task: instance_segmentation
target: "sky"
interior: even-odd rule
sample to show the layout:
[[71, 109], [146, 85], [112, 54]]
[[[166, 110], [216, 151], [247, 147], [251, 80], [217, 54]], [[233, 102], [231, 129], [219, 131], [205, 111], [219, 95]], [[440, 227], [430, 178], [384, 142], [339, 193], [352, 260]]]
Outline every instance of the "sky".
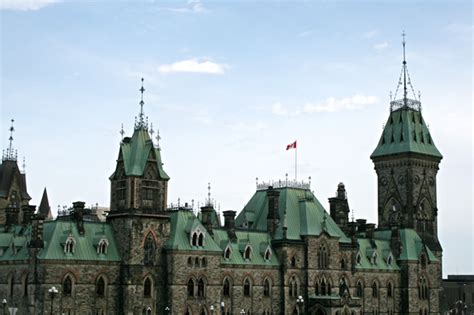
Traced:
[[241, 210], [255, 191], [256, 178], [261, 182], [295, 177], [294, 152], [285, 150], [287, 144], [298, 141], [298, 179], [308, 181], [317, 198], [328, 208], [327, 198], [334, 196], [339, 181], [345, 183], [351, 208], [356, 218], [366, 218], [371, 222], [377, 222], [376, 175], [369, 157], [376, 146], [389, 113], [390, 90], [395, 92], [400, 73], [402, 57], [401, 32], [406, 31], [408, 68], [415, 91], [420, 91], [424, 117], [436, 145], [444, 156], [438, 175], [439, 237], [444, 249], [444, 275], [474, 273], [473, 189], [472, 2], [453, 1], [275, 1], [190, 2], [168, 1], [74, 1], [0, 0], [1, 37], [0, 102], [0, 136], [2, 148], [8, 148], [10, 119], [15, 118], [14, 148], [18, 150], [19, 165], [25, 159], [27, 181], [32, 204], [38, 205], [45, 186], [53, 210], [79, 200], [108, 207], [110, 196], [109, 177], [114, 170], [119, 148], [121, 124], [129, 137], [133, 131], [134, 117], [139, 113], [140, 77], [144, 77], [144, 110], [155, 130], [159, 130], [164, 169], [170, 175], [168, 203], [204, 202], [210, 182], [212, 198], [221, 210]]

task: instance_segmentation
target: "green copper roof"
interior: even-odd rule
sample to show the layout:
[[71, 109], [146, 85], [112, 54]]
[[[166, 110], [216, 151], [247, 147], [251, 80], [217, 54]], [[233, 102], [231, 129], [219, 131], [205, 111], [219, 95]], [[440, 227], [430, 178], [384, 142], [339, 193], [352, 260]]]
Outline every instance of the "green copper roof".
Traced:
[[[56, 220], [54, 221], [48, 221], [44, 222], [44, 248], [39, 255], [39, 259], [50, 260], [76, 260], [99, 261], [121, 261], [112, 229], [106, 222], [84, 222], [85, 235], [80, 235], [75, 221], [69, 220]], [[75, 240], [74, 252], [71, 254], [66, 254], [64, 250], [64, 244], [70, 235]], [[101, 255], [97, 253], [97, 246], [102, 238], [108, 241], [107, 251], [105, 255]]]
[[[221, 252], [220, 246], [218, 246], [193, 212], [189, 210], [178, 210], [174, 211], [170, 211], [171, 229], [170, 237], [166, 243], [165, 248], [172, 250], [179, 250], [202, 251]], [[191, 241], [191, 232], [198, 231], [204, 233], [203, 246], [192, 246]]]
[[160, 149], [153, 146], [153, 143], [147, 130], [143, 128], [140, 128], [135, 130], [131, 138], [125, 138], [120, 145], [121, 157], [123, 160], [126, 176], [142, 176], [144, 173], [146, 164], [150, 157], [151, 152], [154, 152], [159, 173], [161, 179], [167, 180], [170, 178], [163, 169], [163, 165], [161, 158]]
[[[278, 266], [279, 264], [277, 257], [270, 245], [271, 240], [269, 236], [266, 232], [246, 230], [236, 230], [235, 233], [237, 239], [236, 242], [230, 242], [227, 231], [223, 229], [214, 229], [213, 239], [219, 244], [222, 250], [221, 263], [224, 264], [255, 265], [270, 266]], [[247, 261], [244, 257], [244, 253], [247, 245], [251, 245], [251, 257]], [[224, 256], [224, 251], [230, 246], [231, 254], [227, 260]], [[265, 251], [270, 247], [271, 254], [269, 260], [265, 260]]]
[[[308, 189], [285, 187], [283, 188], [275, 188], [280, 191], [279, 200], [279, 209], [280, 223], [275, 234], [275, 239], [283, 239], [283, 225], [287, 225], [287, 239], [300, 240], [303, 235], [319, 235], [324, 231], [330, 236], [340, 238], [340, 242], [350, 243], [350, 239], [346, 236], [333, 220], [311, 191]], [[268, 199], [266, 190], [259, 190], [253, 196], [241, 212], [236, 219], [236, 226], [243, 226], [247, 223], [251, 229], [263, 231], [267, 230]]]
[[436, 147], [420, 111], [406, 107], [391, 112], [388, 120], [384, 128], [382, 135], [378, 144], [371, 156], [372, 159], [378, 157], [402, 153], [416, 153], [431, 156], [442, 159], [441, 154]]
[[[399, 270], [399, 267], [396, 262], [396, 257], [393, 256], [390, 247], [390, 241], [377, 239], [372, 240], [370, 239], [358, 238], [357, 240], [359, 247], [360, 263], [355, 265], [357, 269], [366, 269], [389, 270]], [[392, 255], [391, 264], [388, 264], [388, 260], [391, 254]], [[374, 262], [373, 258], [375, 254], [377, 257]]]
[[28, 250], [27, 245], [30, 238], [31, 232], [31, 226], [25, 227], [18, 226], [10, 227], [6, 233], [3, 227], [0, 230], [0, 261], [5, 260], [23, 260], [28, 259]]

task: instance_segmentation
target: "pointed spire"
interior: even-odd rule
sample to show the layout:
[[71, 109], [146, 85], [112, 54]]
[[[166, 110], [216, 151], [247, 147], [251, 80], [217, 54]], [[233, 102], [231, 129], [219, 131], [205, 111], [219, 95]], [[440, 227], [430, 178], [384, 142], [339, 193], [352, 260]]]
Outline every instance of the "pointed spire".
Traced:
[[6, 150], [6, 153], [4, 150], [3, 153], [2, 160], [5, 161], [16, 161], [17, 159], [17, 151], [13, 149], [13, 139], [14, 141], [13, 134], [14, 130], [15, 132], [14, 125], [14, 119], [11, 119], [11, 126], [9, 129], [10, 133], [9, 142], [9, 146]]
[[[414, 89], [412, 85], [407, 65], [406, 56], [406, 34], [404, 30], [402, 33], [403, 60], [402, 63], [402, 68], [396, 89], [394, 95], [390, 94], [390, 112], [402, 108], [410, 108], [416, 110], [421, 111], [421, 107], [420, 98], [417, 99]], [[397, 93], [401, 86], [403, 86], [403, 95], [401, 99], [397, 99]], [[413, 94], [413, 99], [408, 98], [408, 86]]]
[[49, 203], [46, 187], [45, 186], [42, 198], [38, 209], [38, 213], [44, 215], [46, 219], [50, 219], [52, 218], [51, 209]]
[[156, 147], [159, 149], [160, 149], [160, 145], [159, 142], [161, 139], [159, 129], [157, 129], [157, 134], [156, 139], [157, 143]]
[[208, 186], [208, 197], [206, 203], [207, 206], [212, 206], [211, 193], [211, 185], [209, 181]]
[[119, 132], [121, 135], [121, 140], [123, 141], [124, 136], [125, 132], [124, 129], [123, 124], [122, 122], [120, 132]]
[[143, 129], [147, 130], [148, 128], [148, 118], [146, 117], [145, 116], [143, 108], [144, 104], [143, 95], [145, 91], [144, 84], [144, 78], [141, 78], [141, 82], [142, 84], [140, 89], [139, 90], [141, 93], [141, 99], [139, 103], [140, 107], [140, 111], [138, 116], [138, 120], [137, 118], [135, 124], [135, 129]]

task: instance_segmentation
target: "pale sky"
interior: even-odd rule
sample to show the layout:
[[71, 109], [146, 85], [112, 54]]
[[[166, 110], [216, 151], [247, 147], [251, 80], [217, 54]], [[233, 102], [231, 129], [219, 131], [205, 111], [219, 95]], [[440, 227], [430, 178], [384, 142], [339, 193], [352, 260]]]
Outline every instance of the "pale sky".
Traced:
[[415, 91], [420, 90], [424, 116], [436, 145], [444, 156], [438, 176], [439, 236], [444, 249], [444, 274], [474, 273], [472, 58], [473, 2], [417, 1], [314, 2], [302, 1], [165, 2], [161, 1], [72, 1], [0, 0], [1, 35], [0, 134], [2, 148], [8, 147], [10, 119], [15, 118], [14, 145], [21, 161], [25, 156], [28, 187], [33, 204], [39, 205], [43, 188], [47, 187], [52, 209], [77, 201], [108, 206], [110, 191], [109, 176], [114, 170], [119, 147], [121, 123], [130, 137], [138, 110], [140, 78], [145, 77], [145, 112], [156, 129], [160, 130], [164, 167], [169, 176], [169, 202], [204, 201], [207, 195], [207, 183], [211, 181], [212, 195], [222, 210], [241, 210], [255, 191], [255, 178], [267, 181], [294, 177], [294, 151], [284, 151], [288, 143], [298, 140], [298, 179], [312, 178], [312, 187], [317, 198], [328, 208], [327, 198], [333, 196], [340, 181], [346, 184], [350, 206], [356, 217], [377, 222], [376, 176], [369, 156], [376, 146], [389, 113], [389, 92], [395, 90], [401, 67], [401, 32], [406, 30], [408, 66]]

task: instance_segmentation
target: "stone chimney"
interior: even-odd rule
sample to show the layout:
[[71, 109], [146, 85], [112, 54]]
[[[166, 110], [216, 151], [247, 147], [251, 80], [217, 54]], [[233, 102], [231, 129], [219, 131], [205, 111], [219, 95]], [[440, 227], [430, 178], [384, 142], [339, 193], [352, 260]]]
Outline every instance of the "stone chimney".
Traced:
[[373, 223], [367, 223], [366, 226], [366, 237], [370, 239], [373, 239], [374, 237], [375, 224]]
[[86, 202], [78, 201], [77, 202], [73, 202], [73, 209], [72, 213], [73, 217], [76, 222], [78, 230], [80, 235], [84, 235], [85, 231], [84, 226], [85, 203]]
[[36, 206], [32, 205], [26, 205], [22, 207], [23, 213], [23, 217], [22, 224], [24, 225], [28, 225], [31, 221], [36, 209]]
[[235, 242], [237, 240], [235, 232], [235, 219], [236, 211], [230, 210], [228, 210], [223, 212], [224, 218], [224, 227], [226, 230], [231, 241], [231, 242]]
[[267, 222], [267, 232], [273, 237], [275, 233], [280, 221], [279, 208], [279, 199], [280, 191], [276, 190], [271, 186], [269, 186], [267, 192], [268, 203]]
[[43, 224], [45, 217], [43, 214], [38, 213], [32, 217], [32, 234], [31, 239], [28, 246], [30, 248], [42, 248], [44, 247], [43, 236]]
[[[212, 236], [213, 233], [213, 228], [218, 227], [218, 219], [217, 214], [215, 210], [211, 204], [204, 205], [206, 206], [201, 207], [201, 221], [203, 225]], [[214, 216], [215, 220], [213, 222], [213, 218]]]
[[330, 214], [331, 218], [335, 221], [338, 226], [346, 232], [348, 231], [347, 227], [349, 220], [349, 213], [350, 211], [348, 203], [347, 195], [344, 184], [342, 182], [338, 184], [336, 195], [337, 197], [329, 198], [330, 210]]

